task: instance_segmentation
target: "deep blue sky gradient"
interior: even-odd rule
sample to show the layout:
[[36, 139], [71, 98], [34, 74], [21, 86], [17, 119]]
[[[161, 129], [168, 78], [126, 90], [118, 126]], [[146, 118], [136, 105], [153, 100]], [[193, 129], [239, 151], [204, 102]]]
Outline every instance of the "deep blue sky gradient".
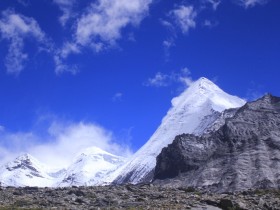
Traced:
[[[199, 12], [196, 21], [197, 26], [186, 34], [178, 33], [175, 39], [175, 46], [170, 48], [168, 58], [162, 45], [163, 41], [173, 35], [159, 22], [175, 5], [183, 1], [170, 1], [163, 0], [154, 2], [148, 15], [137, 28], [129, 26], [122, 31], [122, 37], [118, 42], [118, 47], [98, 53], [94, 52], [90, 49], [83, 49], [81, 54], [68, 56], [67, 63], [78, 65], [79, 73], [75, 75], [67, 73], [56, 75], [54, 71], [54, 64], [49, 53], [36, 52], [36, 45], [31, 40], [27, 40], [25, 50], [29, 55], [29, 59], [25, 64], [25, 69], [17, 76], [7, 74], [5, 69], [4, 62], [8, 47], [7, 41], [0, 39], [0, 124], [12, 132], [33, 130], [39, 116], [49, 113], [68, 120], [77, 121], [95, 122], [114, 132], [115, 136], [120, 139], [130, 139], [133, 150], [137, 149], [144, 144], [155, 130], [171, 105], [170, 100], [182, 91], [183, 85], [179, 83], [173, 83], [169, 86], [160, 88], [143, 86], [146, 81], [158, 72], [166, 74], [179, 73], [181, 69], [187, 67], [191, 72], [191, 78], [196, 79], [203, 76], [213, 80], [224, 90], [229, 93], [243, 98], [252, 99], [257, 95], [261, 95], [267, 92], [280, 96], [279, 80], [280, 72], [280, 0], [271, 0], [267, 4], [246, 9], [229, 1], [223, 1], [216, 11], [209, 9]], [[61, 47], [63, 42], [71, 37], [71, 26], [61, 27], [58, 18], [61, 13], [57, 6], [47, 1], [30, 0], [29, 6], [23, 6], [15, 0], [10, 1], [0, 0], [0, 10], [12, 9], [19, 13], [37, 20], [41, 28], [53, 41], [57, 47]], [[210, 28], [202, 25], [205, 19], [214, 20], [218, 24]], [[120, 100], [112, 100], [113, 96], [120, 91], [123, 95]], [[134, 42], [127, 39], [132, 33], [134, 37]]]

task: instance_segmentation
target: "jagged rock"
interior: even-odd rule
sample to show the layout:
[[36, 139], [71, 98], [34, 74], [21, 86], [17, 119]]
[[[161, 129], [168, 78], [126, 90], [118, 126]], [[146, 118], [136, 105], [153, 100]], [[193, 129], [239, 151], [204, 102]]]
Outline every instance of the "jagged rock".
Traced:
[[239, 191], [253, 189], [280, 188], [280, 98], [267, 94], [262, 98], [254, 102], [248, 103], [236, 111], [232, 117], [226, 119], [224, 125], [219, 129], [201, 137], [189, 134], [184, 134], [176, 137], [172, 144], [162, 150], [161, 154], [157, 158], [157, 164], [155, 170], [155, 183], [162, 184], [168, 186], [188, 186], [212, 191], [221, 192]]
[[223, 198], [224, 199], [221, 199], [219, 203], [219, 207], [220, 207], [224, 210], [229, 210], [233, 208], [234, 208], [234, 204], [233, 204], [232, 200]]

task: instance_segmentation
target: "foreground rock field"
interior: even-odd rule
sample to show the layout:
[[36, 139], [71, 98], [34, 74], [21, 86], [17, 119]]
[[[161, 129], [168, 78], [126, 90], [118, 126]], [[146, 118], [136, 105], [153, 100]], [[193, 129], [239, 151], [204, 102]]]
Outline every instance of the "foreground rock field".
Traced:
[[23, 188], [3, 187], [0, 188], [0, 209], [187, 209], [198, 210], [207, 209], [211, 210], [226, 209], [230, 210], [237, 209], [247, 209], [249, 210], [256, 209], [265, 210], [263, 209], [276, 210], [280, 209], [280, 191], [275, 190], [271, 191], [267, 190], [248, 191], [244, 192], [227, 194], [215, 194], [199, 192], [189, 188], [164, 188], [152, 185], [124, 185], [120, 186], [86, 187], [54, 188], [56, 189], [47, 188], [27, 187]]

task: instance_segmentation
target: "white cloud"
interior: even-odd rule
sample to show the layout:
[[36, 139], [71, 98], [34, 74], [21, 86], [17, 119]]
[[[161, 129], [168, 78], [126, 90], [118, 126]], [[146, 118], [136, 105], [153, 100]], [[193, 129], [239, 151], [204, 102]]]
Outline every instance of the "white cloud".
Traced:
[[175, 46], [175, 41], [177, 37], [178, 29], [184, 34], [187, 34], [191, 28], [195, 28], [196, 27], [196, 23], [195, 19], [197, 15], [197, 13], [194, 8], [193, 6], [189, 6], [182, 4], [183, 5], [178, 5], [172, 10], [167, 14], [167, 20], [163, 19], [160, 19], [160, 23], [169, 30], [170, 34], [168, 38], [163, 41], [163, 45], [165, 56], [166, 61], [168, 61], [170, 56], [170, 48], [174, 46]]
[[7, 10], [2, 12], [0, 22], [0, 36], [2, 40], [6, 40], [9, 44], [8, 53], [5, 60], [5, 65], [8, 73], [17, 75], [23, 70], [24, 66], [24, 62], [28, 59], [28, 55], [24, 51], [24, 43], [25, 39], [29, 38], [33, 38], [36, 42], [40, 43], [45, 42], [45, 34], [40, 28], [38, 24], [35, 19], [18, 14], [11, 10]]
[[[148, 14], [150, 5], [153, 0], [98, 0], [90, 4], [76, 21], [72, 27], [74, 30], [72, 40], [65, 43], [55, 54], [54, 59], [56, 66], [55, 70], [57, 74], [67, 71], [75, 74], [77, 72], [77, 68], [66, 65], [64, 62], [70, 54], [77, 54], [81, 52], [83, 48], [88, 48], [92, 49], [97, 53], [110, 48], [116, 46], [118, 40], [122, 38], [123, 34], [122, 33], [127, 26], [137, 27]], [[73, 16], [73, 6], [77, 0], [53, 0], [60, 8], [63, 12], [63, 16], [59, 19], [63, 25], [69, 19], [69, 15]], [[126, 37], [130, 40], [134, 40], [134, 37], [128, 33]]]
[[164, 40], [162, 44], [163, 44], [165, 56], [165, 60], [168, 61], [169, 61], [170, 53], [170, 48], [175, 46], [175, 39], [172, 35], [169, 39]]
[[79, 71], [77, 66], [73, 65], [67, 65], [65, 61], [69, 54], [77, 54], [81, 53], [80, 48], [77, 44], [68, 42], [65, 42], [62, 48], [55, 51], [53, 57], [55, 65], [55, 72], [58, 76], [59, 75], [65, 72], [66, 72], [70, 73], [74, 75], [78, 73]]
[[161, 24], [172, 31], [174, 31], [174, 27], [172, 23], [166, 20], [161, 19], [160, 22]]
[[161, 73], [162, 72], [157, 72], [155, 76], [152, 78], [148, 78], [148, 79], [144, 84], [144, 86], [159, 87], [165, 87], [169, 85], [170, 79], [169, 75]]
[[193, 83], [193, 79], [192, 79], [190, 70], [189, 69], [185, 67], [185, 69], [184, 67], [181, 71], [181, 75], [179, 76], [179, 80], [183, 82], [187, 87], [191, 85]]
[[55, 67], [55, 72], [57, 75], [61, 75], [61, 74], [66, 72], [70, 73], [74, 75], [78, 73], [79, 71], [78, 67], [75, 65], [70, 65], [66, 64], [64, 60], [60, 50], [59, 50], [55, 52], [53, 56]]
[[79, 46], [75, 43], [66, 42], [66, 44], [65, 42], [60, 52], [61, 53], [61, 57], [63, 58], [67, 58], [69, 54], [79, 54], [81, 52]]
[[170, 12], [170, 14], [174, 19], [175, 23], [178, 25], [181, 30], [183, 34], [187, 34], [191, 28], [195, 28], [196, 26], [195, 17], [196, 19], [197, 13], [196, 11], [195, 11], [193, 6], [179, 5], [181, 6], [178, 6], [173, 10]]
[[76, 2], [76, 0], [53, 0], [54, 3], [58, 5], [63, 14], [61, 15], [59, 19], [60, 23], [64, 26], [66, 25], [67, 21], [75, 16], [73, 13], [73, 7]]
[[59, 168], [68, 166], [77, 154], [84, 149], [93, 146], [95, 146], [114, 154], [125, 156], [131, 154], [131, 152], [126, 145], [122, 145], [115, 142], [113, 133], [100, 126], [93, 123], [87, 123], [83, 122], [75, 123], [69, 123], [53, 121], [47, 129], [48, 136], [43, 136], [35, 132], [24, 132], [12, 133], [4, 131], [0, 133], [0, 156], [2, 164], [10, 160], [23, 153], [29, 153], [41, 161], [53, 167]]
[[181, 69], [178, 73], [173, 72], [170, 74], [165, 74], [161, 72], [157, 72], [154, 77], [150, 78], [145, 82], [143, 84], [144, 86], [151, 87], [165, 87], [169, 86], [173, 83], [178, 83], [178, 82], [182, 83], [187, 86], [191, 85], [191, 84], [193, 81], [190, 75], [191, 75], [191, 73], [188, 68], [184, 67], [186, 68]]
[[163, 42], [163, 46], [168, 49], [175, 45], [174, 43], [174, 39], [170, 39], [168, 40], [164, 40]]
[[90, 46], [97, 52], [112, 46], [115, 45], [116, 41], [121, 38], [122, 34], [122, 30], [128, 25], [137, 26], [148, 13], [150, 2], [151, 4], [152, 0], [98, 0], [97, 3], [91, 4], [86, 13], [79, 19], [78, 18], [75, 34], [75, 39], [78, 44], [82, 46]]
[[262, 5], [268, 2], [268, 0], [235, 0], [236, 3], [246, 8], [254, 7], [254, 6], [258, 5]]

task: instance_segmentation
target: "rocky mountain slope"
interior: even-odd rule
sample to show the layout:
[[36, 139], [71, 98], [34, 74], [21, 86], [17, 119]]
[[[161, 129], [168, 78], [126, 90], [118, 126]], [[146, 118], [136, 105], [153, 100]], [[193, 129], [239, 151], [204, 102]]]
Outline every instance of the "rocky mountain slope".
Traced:
[[7, 188], [0, 187], [0, 209], [117, 209], [166, 209], [212, 210], [279, 210], [280, 202], [280, 192], [275, 190], [268, 190], [248, 191], [232, 194], [224, 194], [204, 193], [188, 188], [165, 188], [153, 185], [117, 185], [115, 186], [81, 187], [55, 188], [38, 188], [34, 187], [16, 188], [11, 187]]
[[162, 150], [161, 154], [157, 158], [157, 164], [155, 170], [155, 182], [167, 186], [186, 186], [219, 192], [230, 191], [240, 191], [255, 188], [280, 188], [280, 98], [268, 94], [256, 101], [248, 103], [236, 111], [234, 115], [226, 119], [224, 125], [219, 129], [201, 137], [189, 134], [185, 134], [177, 136], [172, 144]]
[[245, 104], [245, 101], [237, 97], [227, 94], [212, 82], [205, 78], [201, 78], [195, 82], [179, 96], [173, 99], [171, 108], [163, 119], [161, 124], [145, 145], [138, 151], [135, 154], [127, 163], [108, 177], [107, 182], [113, 181], [118, 184], [123, 183], [133, 183], [133, 184], [151, 180], [153, 176], [153, 170], [156, 164], [156, 157], [164, 147], [171, 143], [177, 135], [184, 133], [192, 133], [197, 135], [201, 135], [206, 132], [210, 132], [212, 130], [218, 129], [223, 119], [221, 112], [226, 109], [239, 107]]

